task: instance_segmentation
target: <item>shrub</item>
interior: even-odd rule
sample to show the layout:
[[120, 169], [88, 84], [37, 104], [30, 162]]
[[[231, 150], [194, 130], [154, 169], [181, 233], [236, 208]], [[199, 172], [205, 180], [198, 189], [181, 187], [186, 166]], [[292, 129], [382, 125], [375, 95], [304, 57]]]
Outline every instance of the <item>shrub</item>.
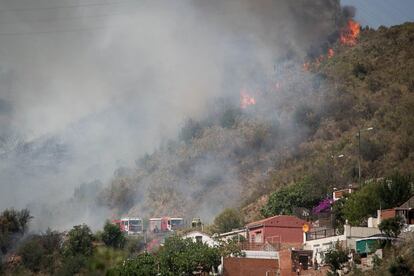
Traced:
[[42, 267], [41, 266], [42, 259], [45, 253], [45, 251], [41, 244], [41, 243], [38, 237], [33, 237], [24, 242], [23, 245], [18, 249], [18, 254], [21, 256], [23, 265], [28, 269], [34, 272], [36, 272], [40, 271]]
[[360, 151], [361, 149], [361, 155], [364, 160], [371, 161], [371, 162], [377, 160], [383, 155], [385, 151], [385, 147], [384, 146], [370, 140], [366, 139], [361, 139], [361, 146]]
[[325, 255], [325, 260], [324, 258], [325, 263], [329, 266], [331, 270], [334, 275], [337, 275], [337, 270], [342, 269], [344, 262], [345, 264], [348, 260], [348, 253], [341, 247], [337, 244], [334, 249], [330, 249]]
[[125, 244], [126, 240], [124, 235], [118, 226], [113, 224], [109, 222], [106, 222], [102, 235], [102, 240], [105, 244], [106, 245], [115, 248], [123, 248]]
[[380, 224], [378, 226], [379, 230], [384, 233], [389, 237], [396, 238], [400, 235], [401, 231], [404, 226], [404, 219], [399, 216], [382, 220]]
[[190, 239], [184, 239], [174, 236], [167, 239], [164, 245], [157, 254], [159, 261], [160, 271], [161, 275], [192, 275], [194, 271], [198, 271], [209, 272], [213, 266], [216, 267], [220, 264], [220, 253], [218, 247], [211, 248], [206, 243], [194, 242]]
[[68, 239], [65, 245], [65, 255], [69, 256], [73, 256], [80, 255], [88, 256], [92, 255], [93, 251], [93, 244], [92, 246], [93, 237], [92, 233], [90, 229], [87, 225], [83, 224], [84, 225], [79, 225], [75, 226], [69, 231], [68, 235]]
[[402, 256], [397, 256], [389, 266], [388, 270], [391, 275], [398, 276], [402, 276], [411, 275], [410, 272], [410, 268], [407, 262]]
[[66, 256], [63, 260], [62, 266], [60, 270], [58, 271], [57, 275], [71, 276], [76, 274], [78, 273], [86, 266], [87, 262], [87, 257], [81, 254], [75, 254], [77, 255]]
[[202, 128], [199, 122], [196, 121], [192, 119], [188, 119], [185, 123], [180, 132], [179, 136], [180, 140], [185, 141], [183, 142], [188, 143], [192, 141], [192, 139], [193, 139], [200, 136], [201, 134]]
[[224, 128], [230, 128], [234, 126], [237, 120], [237, 119], [241, 114], [241, 113], [240, 109], [232, 108], [227, 108], [221, 116], [220, 121], [220, 125]]
[[61, 256], [60, 254], [61, 244], [61, 234], [50, 230], [47, 230], [45, 234], [40, 235], [36, 235], [28, 237], [21, 245], [18, 249], [18, 253], [22, 258], [22, 262], [25, 268], [33, 272], [40, 272], [38, 271], [46, 272], [52, 274], [55, 272], [59, 264]]
[[354, 65], [353, 71], [353, 75], [358, 78], [362, 80], [363, 80], [368, 73], [368, 71], [365, 65], [364, 65], [360, 63], [356, 63], [358, 64]]

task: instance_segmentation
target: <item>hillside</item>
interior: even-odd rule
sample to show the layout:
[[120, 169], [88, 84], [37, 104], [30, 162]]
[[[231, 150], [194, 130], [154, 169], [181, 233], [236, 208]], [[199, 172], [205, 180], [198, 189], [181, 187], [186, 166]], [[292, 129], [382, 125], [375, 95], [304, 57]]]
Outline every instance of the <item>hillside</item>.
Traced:
[[99, 197], [100, 203], [109, 207], [117, 214], [139, 214], [143, 216], [158, 216], [165, 215], [190, 217], [199, 215], [208, 222], [225, 207], [243, 207], [247, 220], [258, 217], [269, 193], [281, 187], [306, 179], [316, 188], [312, 192], [321, 197], [334, 187], [344, 186], [358, 180], [358, 128], [364, 130], [372, 126], [372, 131], [361, 131], [361, 165], [362, 179], [381, 177], [396, 170], [406, 173], [412, 172], [414, 167], [414, 56], [414, 23], [408, 23], [390, 28], [381, 27], [377, 30], [362, 29], [355, 46], [337, 43], [331, 46], [333, 51], [317, 60], [312, 59], [304, 68], [300, 60], [287, 59], [277, 63], [274, 70], [255, 82], [255, 86], [241, 87], [241, 105], [237, 97], [218, 99], [207, 104], [207, 113], [199, 118], [190, 118], [185, 122], [177, 139], [165, 142], [158, 150], [137, 160], [135, 168], [121, 168], [116, 172], [112, 181]]

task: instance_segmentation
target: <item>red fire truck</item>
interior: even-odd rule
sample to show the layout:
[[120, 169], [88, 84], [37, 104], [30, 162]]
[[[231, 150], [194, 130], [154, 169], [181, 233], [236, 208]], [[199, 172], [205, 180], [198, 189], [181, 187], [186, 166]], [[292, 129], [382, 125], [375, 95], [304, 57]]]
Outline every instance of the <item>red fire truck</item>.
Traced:
[[143, 223], [141, 218], [131, 217], [125, 217], [118, 220], [113, 220], [112, 222], [117, 225], [118, 225], [121, 231], [128, 234], [129, 235], [133, 235], [142, 234], [143, 230]]
[[158, 218], [150, 218], [149, 223], [149, 231], [153, 233], [163, 232], [172, 231], [182, 228], [184, 225], [184, 220], [185, 219], [181, 218], [162, 217]]

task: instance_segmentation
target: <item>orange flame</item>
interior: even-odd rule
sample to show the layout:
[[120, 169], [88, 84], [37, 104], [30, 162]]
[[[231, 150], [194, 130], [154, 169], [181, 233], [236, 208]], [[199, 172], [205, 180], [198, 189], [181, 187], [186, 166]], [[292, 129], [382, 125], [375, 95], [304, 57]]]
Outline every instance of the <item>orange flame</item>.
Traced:
[[333, 57], [335, 53], [333, 49], [331, 48], [328, 49], [328, 55], [327, 53], [328, 58], [332, 58]]
[[241, 98], [240, 99], [240, 107], [244, 109], [251, 105], [255, 105], [256, 103], [256, 102], [255, 98], [249, 95], [245, 89], [243, 89], [240, 93]]
[[353, 20], [349, 20], [347, 24], [347, 27], [342, 30], [340, 36], [340, 42], [345, 45], [352, 46], [356, 45], [358, 36], [359, 36], [360, 32], [360, 24], [357, 22]]

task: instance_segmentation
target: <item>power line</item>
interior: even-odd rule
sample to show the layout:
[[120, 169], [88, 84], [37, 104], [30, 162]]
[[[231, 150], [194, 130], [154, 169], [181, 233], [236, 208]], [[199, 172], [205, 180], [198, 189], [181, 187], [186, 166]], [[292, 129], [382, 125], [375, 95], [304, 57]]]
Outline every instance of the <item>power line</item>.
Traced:
[[89, 32], [119, 27], [120, 26], [98, 26], [96, 27], [84, 28], [64, 29], [57, 30], [43, 31], [23, 32], [0, 32], [0, 36], [27, 36], [34, 35], [51, 34], [68, 33]]
[[26, 8], [22, 8], [4, 9], [0, 9], [0, 12], [14, 12], [25, 11], [44, 10], [65, 9], [71, 9], [85, 7], [106, 6], [120, 5], [124, 5], [132, 2], [136, 3], [136, 1], [130, 0], [120, 0], [116, 2], [96, 3], [81, 4], [75, 5], [55, 6], [46, 7]]

